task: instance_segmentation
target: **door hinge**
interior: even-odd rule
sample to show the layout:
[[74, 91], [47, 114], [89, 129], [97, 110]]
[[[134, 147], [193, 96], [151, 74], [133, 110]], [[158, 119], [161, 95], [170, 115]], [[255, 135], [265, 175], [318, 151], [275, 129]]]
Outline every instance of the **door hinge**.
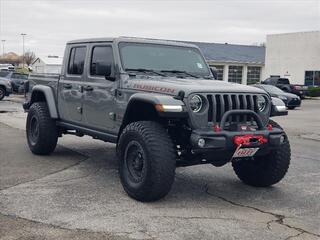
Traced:
[[114, 121], [116, 120], [116, 114], [114, 112], [110, 112], [109, 114], [109, 118]]
[[79, 106], [75, 109], [77, 109], [77, 113], [78, 111], [81, 115], [82, 113], [82, 107]]

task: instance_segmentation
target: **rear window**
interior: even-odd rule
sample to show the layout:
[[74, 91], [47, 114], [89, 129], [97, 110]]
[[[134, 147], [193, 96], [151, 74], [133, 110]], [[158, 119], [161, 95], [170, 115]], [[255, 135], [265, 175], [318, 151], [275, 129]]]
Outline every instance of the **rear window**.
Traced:
[[68, 70], [68, 74], [80, 75], [83, 73], [85, 57], [86, 55], [86, 47], [75, 47], [71, 49], [69, 61]]
[[281, 84], [289, 84], [289, 80], [286, 78], [280, 78], [279, 80], [278, 78], [278, 83]]
[[24, 74], [19, 74], [13, 73], [15, 74], [12, 74], [11, 78], [16, 79], [27, 80], [28, 79], [28, 75]]

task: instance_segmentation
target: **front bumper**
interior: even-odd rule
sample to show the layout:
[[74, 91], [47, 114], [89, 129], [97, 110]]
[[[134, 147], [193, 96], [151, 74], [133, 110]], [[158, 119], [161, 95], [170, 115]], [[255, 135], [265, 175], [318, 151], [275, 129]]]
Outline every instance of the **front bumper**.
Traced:
[[288, 101], [287, 104], [288, 107], [297, 107], [301, 105], [301, 100], [299, 99], [292, 99]]
[[[259, 148], [255, 155], [256, 156], [266, 155], [273, 149], [279, 148], [284, 143], [286, 136], [283, 130], [269, 125], [265, 128], [259, 115], [252, 111], [248, 110], [232, 110], [225, 113], [220, 123], [220, 126], [215, 126], [202, 129], [196, 129], [191, 132], [190, 143], [192, 149], [193, 157], [206, 163], [210, 162], [217, 166], [221, 166], [227, 162], [230, 161], [239, 144], [235, 139], [244, 138], [251, 140], [245, 144], [241, 144], [241, 147]], [[242, 123], [238, 123], [236, 130], [229, 130], [225, 128], [228, 119], [233, 115], [242, 115], [244, 114], [251, 115], [255, 120], [257, 127], [253, 128], [247, 125], [243, 126]], [[264, 141], [257, 141], [260, 137]]]
[[6, 96], [8, 96], [13, 93], [13, 92], [12, 88], [6, 87]]
[[[268, 141], [262, 144], [260, 143], [253, 143], [249, 146], [251, 147], [268, 148], [266, 147], [275, 148], [281, 146], [281, 138], [286, 135], [283, 130], [278, 128], [272, 128], [272, 130], [264, 129], [266, 130], [248, 131], [226, 131], [224, 130], [220, 132], [214, 132], [213, 129], [195, 130], [192, 131], [190, 141], [191, 145], [195, 151], [202, 152], [214, 150], [218, 150], [233, 151], [238, 147], [234, 142], [234, 137], [239, 136], [251, 135], [258, 136], [256, 135], [263, 136]], [[203, 139], [205, 143], [204, 145], [200, 147], [199, 142], [200, 139]]]

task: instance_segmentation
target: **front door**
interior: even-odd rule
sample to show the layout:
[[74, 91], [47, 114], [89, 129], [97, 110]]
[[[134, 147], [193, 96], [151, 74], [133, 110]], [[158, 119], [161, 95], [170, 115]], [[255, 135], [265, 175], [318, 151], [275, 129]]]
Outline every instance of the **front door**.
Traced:
[[73, 123], [82, 123], [82, 89], [83, 79], [85, 72], [85, 60], [87, 48], [86, 46], [76, 46], [71, 45], [66, 51], [69, 51], [68, 55], [69, 57], [66, 63], [67, 67], [64, 71], [60, 78], [58, 89], [59, 98], [58, 104], [59, 108], [60, 118], [65, 121]]
[[98, 130], [105, 130], [112, 133], [115, 126], [114, 123], [114, 95], [116, 87], [116, 82], [112, 81], [106, 80], [107, 69], [114, 65], [114, 61], [112, 45], [107, 43], [98, 43], [90, 45], [87, 75], [83, 87], [83, 124], [91, 128], [94, 128]]

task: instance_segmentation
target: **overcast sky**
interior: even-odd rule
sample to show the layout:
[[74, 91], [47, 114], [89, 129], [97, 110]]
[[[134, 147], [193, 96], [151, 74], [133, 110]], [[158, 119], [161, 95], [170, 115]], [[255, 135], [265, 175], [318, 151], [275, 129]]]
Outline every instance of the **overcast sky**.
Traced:
[[279, 0], [248, 0], [200, 1], [202, 0], [186, 1], [153, 0], [145, 1], [127, 1], [121, 0], [115, 1], [65, 0], [44, 0], [40, 1], [32, 0], [0, 0], [1, 5], [0, 18], [0, 39], [5, 39], [5, 52], [13, 51], [18, 53], [22, 53], [22, 40], [21, 33], [27, 33], [25, 44], [26, 48], [41, 56], [51, 54], [62, 55], [66, 41], [81, 38], [119, 36], [131, 36], [168, 39], [243, 44], [261, 43], [265, 41], [266, 34], [316, 30], [320, 30], [320, 0], [293, 0], [289, 1]]

